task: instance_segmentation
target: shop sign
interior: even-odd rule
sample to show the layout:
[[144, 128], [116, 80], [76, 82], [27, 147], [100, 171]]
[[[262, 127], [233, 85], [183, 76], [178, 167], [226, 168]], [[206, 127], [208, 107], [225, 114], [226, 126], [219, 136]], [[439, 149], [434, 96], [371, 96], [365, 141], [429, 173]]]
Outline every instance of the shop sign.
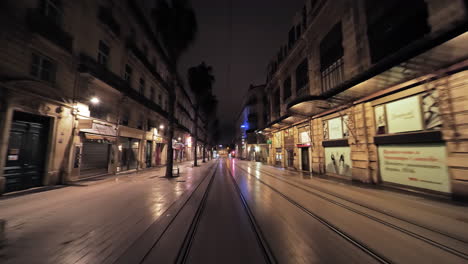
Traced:
[[282, 148], [276, 148], [276, 152], [279, 153], [283, 152], [282, 151]]
[[271, 144], [270, 145], [272, 144], [272, 140], [270, 138], [268, 141], [267, 139], [267, 144]]
[[423, 130], [423, 125], [422, 120], [420, 99], [419, 96], [414, 96], [389, 103], [386, 106], [388, 129], [388, 133], [394, 133], [414, 131]]
[[380, 173], [383, 181], [437, 191], [446, 193], [450, 193], [450, 185], [448, 172], [448, 168], [446, 162], [446, 148], [444, 144], [408, 144], [381, 146], [378, 148]]
[[117, 131], [115, 126], [111, 125], [107, 125], [94, 122], [93, 121], [91, 128], [80, 129], [81, 132], [83, 132], [95, 134], [113, 136], [117, 136]]
[[296, 145], [298, 148], [309, 147], [312, 145], [310, 143], [306, 143], [304, 144], [298, 144]]
[[343, 176], [347, 176], [352, 177], [352, 164], [350, 152], [350, 147], [325, 147], [325, 152], [326, 172], [336, 174]]

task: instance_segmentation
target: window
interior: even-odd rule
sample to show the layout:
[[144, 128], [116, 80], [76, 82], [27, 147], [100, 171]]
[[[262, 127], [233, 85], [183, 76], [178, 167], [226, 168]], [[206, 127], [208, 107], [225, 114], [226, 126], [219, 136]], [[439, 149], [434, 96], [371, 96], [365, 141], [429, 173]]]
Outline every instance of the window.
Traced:
[[124, 79], [127, 83], [131, 84], [133, 70], [131, 66], [127, 64], [126, 63], [124, 75]]
[[63, 13], [61, 4], [59, 0], [45, 0], [43, 3], [43, 11], [45, 16], [46, 16], [57, 24], [60, 25], [62, 21], [62, 13]]
[[420, 95], [416, 95], [394, 101], [374, 107], [374, 111], [377, 134], [400, 133], [416, 131], [441, 129], [442, 125], [442, 119], [439, 108], [438, 101], [438, 93], [434, 90]]
[[273, 103], [272, 108], [273, 106], [272, 113], [273, 118], [278, 118], [280, 115], [280, 92], [278, 88], [274, 93], [273, 98]]
[[406, 1], [402, 0], [384, 1], [366, 0], [366, 5], [367, 31], [372, 64], [391, 54], [399, 50], [410, 43], [422, 37], [431, 30], [427, 22], [428, 14], [427, 5], [424, 0], [418, 0]]
[[331, 140], [347, 138], [349, 136], [348, 123], [348, 117], [349, 116], [346, 115], [324, 121], [323, 122], [323, 126], [324, 140]]
[[302, 94], [307, 92], [308, 84], [309, 84], [308, 67], [308, 63], [307, 59], [304, 59], [298, 66], [295, 73], [296, 75], [296, 91], [298, 95], [302, 95]]
[[98, 56], [98, 63], [102, 65], [107, 66], [109, 58], [110, 50], [109, 46], [103, 41], [99, 41]]
[[89, 107], [90, 115], [91, 117], [103, 120], [107, 120], [107, 114], [108, 112], [102, 104], [97, 105], [93, 104], [90, 104]]
[[152, 87], [150, 89], [150, 100], [154, 102], [155, 100], [155, 89], [156, 88]]
[[143, 116], [140, 116], [137, 121], [137, 128], [141, 130], [143, 130], [144, 118]]
[[310, 126], [305, 126], [298, 128], [298, 142], [302, 144], [306, 144], [311, 142], [311, 135]]
[[52, 61], [52, 60], [44, 56], [32, 53], [31, 73], [30, 71], [31, 75], [41, 80], [53, 83], [55, 80], [56, 66]]
[[122, 115], [119, 121], [120, 126], [121, 125], [128, 126], [129, 124], [129, 113], [128, 109], [124, 109], [126, 110], [120, 110], [122, 111]]
[[344, 78], [344, 73], [343, 60], [344, 50], [342, 44], [342, 31], [341, 22], [333, 27], [320, 43], [320, 58], [321, 70], [322, 88], [323, 92], [331, 89], [342, 82]]
[[160, 93], [158, 96], [158, 103], [162, 108], [163, 106], [162, 105], [163, 101], [162, 96]]
[[145, 80], [142, 78], [140, 78], [139, 83], [139, 92], [142, 94], [144, 94], [145, 90]]
[[292, 94], [291, 87], [291, 77], [289, 77], [284, 81], [283, 86], [283, 91], [284, 101], [288, 99]]

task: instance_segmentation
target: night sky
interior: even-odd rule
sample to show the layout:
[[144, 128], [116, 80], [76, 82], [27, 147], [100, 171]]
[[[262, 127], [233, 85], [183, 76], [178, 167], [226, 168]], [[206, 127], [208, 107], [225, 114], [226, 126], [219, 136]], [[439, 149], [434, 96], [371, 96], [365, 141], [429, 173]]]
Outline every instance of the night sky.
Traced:
[[193, 46], [183, 57], [180, 64], [180, 73], [185, 77], [188, 68], [203, 61], [214, 68], [214, 73], [216, 80], [214, 91], [219, 101], [218, 114], [221, 123], [222, 143], [230, 143], [234, 133], [234, 121], [240, 111], [242, 99], [250, 84], [260, 84], [265, 83], [266, 75], [266, 67], [268, 63], [275, 55], [281, 45], [286, 43], [288, 30], [292, 24], [292, 19], [295, 13], [300, 10], [305, 1], [300, 0], [192, 0], [192, 4], [196, 12], [199, 25], [199, 33]]

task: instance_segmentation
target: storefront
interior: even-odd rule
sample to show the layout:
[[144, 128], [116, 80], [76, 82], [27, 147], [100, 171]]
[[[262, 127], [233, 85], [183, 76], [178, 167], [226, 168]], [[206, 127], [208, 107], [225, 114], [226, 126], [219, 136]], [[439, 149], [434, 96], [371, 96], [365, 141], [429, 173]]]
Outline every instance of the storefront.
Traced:
[[105, 137], [101, 135], [92, 134], [88, 133], [82, 133], [81, 137], [83, 142], [82, 149], [81, 157], [80, 174], [80, 178], [84, 178], [97, 175], [104, 174], [108, 173], [109, 160], [110, 152], [110, 145], [115, 141], [109, 137]]
[[152, 167], [153, 148], [153, 142], [151, 141], [146, 141], [145, 154], [145, 164], [146, 168], [148, 168]]
[[305, 171], [309, 171], [311, 170], [310, 161], [311, 142], [311, 138], [310, 125], [305, 125], [297, 128], [298, 132], [298, 144], [296, 145], [300, 150], [301, 162], [300, 166], [301, 170]]
[[134, 170], [138, 168], [138, 157], [140, 141], [139, 139], [121, 137], [119, 138], [120, 144], [119, 143], [120, 161], [120, 165], [118, 169], [118, 171], [123, 171]]
[[81, 153], [79, 153], [80, 160], [79, 161], [79, 178], [84, 178], [108, 173], [111, 159], [112, 146], [116, 141], [116, 127], [113, 125], [98, 121], [87, 119], [82, 119], [79, 124], [80, 130]]
[[184, 160], [185, 156], [185, 145], [182, 143], [174, 141], [173, 144], [173, 157], [174, 161], [181, 162]]
[[447, 164], [447, 149], [441, 133], [442, 121], [437, 102], [437, 93], [432, 90], [407, 96], [402, 98], [397, 95], [389, 96], [373, 103], [376, 128], [375, 142], [378, 147], [379, 169], [381, 180], [385, 183], [444, 193], [451, 193], [451, 186], [449, 172]]
[[140, 156], [140, 148], [142, 144], [144, 132], [140, 130], [124, 126], [119, 126], [119, 143], [118, 147], [119, 153], [119, 165], [117, 168], [117, 172], [121, 172], [126, 171], [138, 169], [140, 168], [139, 163], [141, 159], [142, 163], [146, 160], [142, 148], [142, 156]]
[[327, 175], [350, 178], [352, 175], [352, 169], [351, 150], [348, 141], [349, 133], [348, 120], [348, 116], [339, 113], [334, 116], [328, 118], [324, 118], [323, 125], [323, 134], [324, 140], [322, 144], [324, 148], [325, 162], [325, 171]]
[[294, 168], [294, 131], [293, 127], [288, 129], [284, 130], [284, 145], [286, 157], [286, 167], [290, 168]]
[[274, 165], [279, 167], [283, 167], [283, 150], [282, 146], [283, 142], [282, 132], [280, 130], [279, 132], [273, 133], [273, 146], [275, 149], [275, 156]]

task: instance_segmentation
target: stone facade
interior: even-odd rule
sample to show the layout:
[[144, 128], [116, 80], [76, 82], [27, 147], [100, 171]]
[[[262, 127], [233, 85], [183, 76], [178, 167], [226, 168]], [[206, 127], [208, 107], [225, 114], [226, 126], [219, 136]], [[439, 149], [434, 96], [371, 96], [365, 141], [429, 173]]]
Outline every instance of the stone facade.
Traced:
[[[167, 57], [157, 41], [150, 17], [139, 1], [67, 1], [30, 0], [26, 1], [3, 1], [1, 10], [0, 63], [0, 192], [18, 190], [36, 186], [63, 183], [101, 174], [112, 174], [162, 165], [166, 163], [166, 131], [168, 124], [168, 82], [177, 76], [170, 69]], [[193, 97], [182, 85], [176, 85], [176, 105], [175, 112], [176, 124], [174, 140], [179, 149], [181, 160], [193, 159], [191, 141], [194, 114]], [[198, 134], [201, 140], [205, 140], [204, 117], [200, 121]]]
[[[466, 139], [464, 131], [468, 88], [466, 84], [468, 50], [463, 43], [468, 39], [467, 26], [468, 17], [466, 1], [416, 1], [409, 3], [418, 7], [419, 13], [407, 16], [412, 25], [394, 19], [392, 12], [405, 5], [404, 1], [395, 1], [387, 6], [374, 5], [372, 1], [323, 1], [307, 1], [304, 8], [293, 21], [296, 26], [296, 37], [280, 50], [274, 60], [269, 64], [266, 88], [269, 100], [270, 121], [261, 131], [272, 143], [270, 147], [269, 164], [297, 170], [308, 171], [315, 175], [326, 175], [365, 183], [380, 184], [457, 197], [467, 197], [468, 154], [464, 146]], [[295, 85], [302, 79], [300, 63], [307, 60], [307, 86]], [[294, 148], [288, 153], [284, 145], [291, 147], [291, 138], [285, 136], [290, 130], [294, 133]], [[384, 24], [393, 25], [386, 35], [379, 35]], [[401, 39], [388, 39], [389, 45], [385, 45], [385, 39], [393, 35]], [[309, 136], [304, 130], [303, 126], [310, 126]], [[287, 160], [292, 153], [292, 162]]]

